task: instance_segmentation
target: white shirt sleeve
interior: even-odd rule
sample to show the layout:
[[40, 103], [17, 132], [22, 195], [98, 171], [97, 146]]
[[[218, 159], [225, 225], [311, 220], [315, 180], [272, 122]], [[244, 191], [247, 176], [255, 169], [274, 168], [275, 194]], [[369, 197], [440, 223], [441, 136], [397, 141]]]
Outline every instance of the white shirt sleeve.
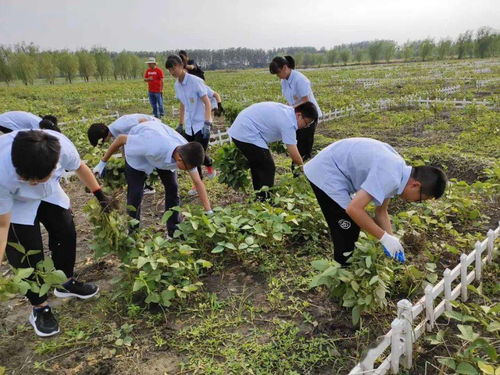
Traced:
[[282, 141], [284, 144], [289, 145], [293, 145], [297, 144], [296, 131], [292, 126], [287, 126], [289, 127], [283, 127], [281, 131]]
[[297, 80], [296, 89], [297, 94], [299, 101], [303, 96], [308, 96], [311, 90], [311, 87], [310, 82], [307, 78], [303, 77], [301, 77], [301, 78]]
[[68, 139], [64, 136], [59, 138], [61, 146], [61, 152], [59, 161], [61, 165], [65, 170], [72, 171], [77, 170], [81, 164], [81, 160], [78, 152], [73, 143]]
[[399, 187], [401, 178], [392, 173], [383, 167], [378, 167], [372, 169], [363, 183], [362, 182], [361, 188], [371, 195], [373, 199], [376, 206], [381, 206], [386, 198], [392, 197]]
[[10, 212], [11, 212], [14, 202], [13, 198], [9, 191], [6, 189], [2, 187], [0, 187], [0, 215], [6, 214]]
[[196, 92], [197, 96], [201, 98], [202, 97], [206, 95], [208, 95], [207, 86], [202, 82], [198, 82], [197, 84], [198, 86]]

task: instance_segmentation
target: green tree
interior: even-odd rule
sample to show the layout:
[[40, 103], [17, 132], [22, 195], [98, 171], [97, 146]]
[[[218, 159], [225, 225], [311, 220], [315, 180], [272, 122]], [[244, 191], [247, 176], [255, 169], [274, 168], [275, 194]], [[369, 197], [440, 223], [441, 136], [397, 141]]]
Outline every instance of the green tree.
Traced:
[[113, 70], [113, 65], [112, 60], [107, 50], [103, 48], [96, 47], [91, 50], [91, 52], [94, 56], [96, 63], [96, 71], [97, 75], [102, 81], [106, 78], [109, 77]]
[[39, 55], [38, 62], [39, 71], [40, 77], [46, 79], [49, 84], [54, 84], [58, 71], [56, 58], [54, 54], [50, 52], [44, 52]]
[[395, 42], [391, 41], [388, 41], [384, 43], [383, 48], [383, 55], [386, 62], [390, 62], [390, 61], [394, 56], [396, 52], [396, 46]]
[[61, 73], [66, 79], [69, 83], [73, 83], [72, 82], [78, 72], [79, 68], [79, 64], [78, 59], [76, 55], [67, 51], [62, 51], [58, 57], [58, 66]]
[[338, 54], [337, 50], [333, 49], [332, 49], [327, 52], [326, 57], [328, 63], [333, 65], [334, 64], [337, 62], [338, 62]]
[[482, 58], [495, 56], [495, 41], [499, 35], [495, 35], [494, 30], [488, 27], [481, 27], [477, 32], [475, 42], [475, 46], [476, 56]]
[[91, 76], [95, 76], [97, 71], [97, 67], [96, 62], [94, 55], [85, 50], [80, 50], [77, 54], [79, 64], [79, 68], [80, 76], [83, 77], [86, 82], [88, 82]]
[[473, 48], [472, 31], [469, 30], [464, 33], [460, 34], [458, 38], [457, 37], [456, 47], [457, 51], [458, 59], [462, 59], [466, 57], [467, 54], [471, 58], [473, 54]]
[[437, 54], [438, 60], [442, 60], [449, 56], [452, 48], [452, 41], [448, 39], [444, 39], [440, 40], [436, 47]]
[[354, 60], [359, 64], [360, 64], [364, 57], [364, 50], [360, 48], [359, 48], [355, 50], [354, 55]]
[[10, 58], [12, 58], [12, 51], [5, 47], [0, 46], [0, 81], [4, 81], [8, 86], [10, 82], [14, 80], [15, 74], [10, 62]]
[[368, 48], [368, 53], [370, 58], [370, 62], [371, 64], [375, 64], [380, 58], [382, 52], [383, 46], [383, 42], [381, 41], [375, 41], [370, 44]]
[[414, 44], [408, 41], [403, 45], [402, 52], [403, 57], [404, 61], [408, 62], [409, 61], [413, 58], [415, 54], [415, 50], [413, 45]]
[[146, 64], [145, 64], [143, 59], [134, 54], [131, 54], [130, 56], [131, 76], [133, 79], [142, 77], [143, 74], [146, 67]]
[[430, 57], [433, 51], [435, 46], [433, 40], [431, 39], [425, 39], [420, 45], [420, 50], [419, 50], [422, 61], [424, 61], [429, 57]]
[[36, 61], [34, 57], [26, 53], [22, 52], [19, 52], [14, 55], [13, 63], [13, 67], [17, 77], [26, 85], [33, 84], [35, 78], [37, 74], [37, 66]]
[[113, 61], [114, 65], [115, 78], [120, 77], [125, 80], [131, 76], [131, 61], [129, 55], [129, 53], [125, 51], [121, 51]]
[[340, 51], [340, 58], [341, 60], [346, 66], [349, 61], [350, 61], [351, 57], [351, 51], [348, 49], [346, 48]]

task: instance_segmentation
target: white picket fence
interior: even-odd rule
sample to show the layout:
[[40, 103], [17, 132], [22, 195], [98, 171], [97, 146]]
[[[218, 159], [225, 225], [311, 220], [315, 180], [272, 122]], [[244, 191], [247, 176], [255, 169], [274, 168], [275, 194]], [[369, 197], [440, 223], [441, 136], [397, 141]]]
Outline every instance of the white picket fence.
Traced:
[[[481, 279], [483, 265], [493, 260], [495, 241], [500, 235], [500, 223], [496, 230], [489, 230], [485, 240], [476, 242], [474, 250], [469, 255], [461, 254], [460, 263], [451, 270], [447, 268], [443, 274], [443, 278], [435, 285], [428, 285], [425, 289], [425, 294], [418, 302], [413, 305], [407, 299], [397, 302], [397, 317], [391, 324], [391, 330], [384, 335], [378, 346], [369, 350], [364, 359], [360, 362], [350, 371], [348, 375], [383, 375], [389, 371], [393, 374], [399, 373], [400, 365], [407, 369], [412, 368], [413, 356], [413, 345], [426, 331], [431, 332], [434, 328], [436, 319], [440, 317], [444, 312], [452, 310], [451, 302], [461, 297], [462, 302], [468, 301], [468, 285]], [[460, 280], [454, 288], [453, 283], [460, 278]], [[380, 362], [379, 366], [375, 369], [375, 362]], [[486, 256], [482, 256], [486, 250]], [[473, 268], [469, 273], [469, 267]]]
[[145, 104], [149, 102], [149, 98], [122, 98], [118, 99], [114, 99], [105, 101], [105, 108], [108, 109], [113, 105], [122, 104], [140, 101], [144, 103]]
[[496, 84], [500, 79], [500, 78], [492, 78], [494, 79], [478, 80], [476, 82], [476, 88], [479, 88], [494, 84]]
[[433, 104], [441, 104], [453, 106], [455, 108], [463, 108], [470, 105], [482, 105], [490, 109], [493, 109], [497, 107], [491, 102], [487, 101], [480, 101], [474, 100], [470, 101], [465, 99], [461, 100], [453, 99], [454, 100], [446, 99], [439, 99], [441, 98], [431, 99], [428, 98], [424, 99], [420, 97], [419, 98], [410, 100], [408, 104], [424, 105], [428, 108]]
[[228, 133], [226, 128], [226, 130], [224, 131], [219, 130], [218, 129], [216, 133], [212, 132], [210, 136], [209, 146], [210, 145], [221, 145], [225, 143], [231, 142], [231, 138]]
[[93, 118], [86, 118], [84, 117], [80, 119], [65, 121], [67, 122], [59, 122], [58, 125], [67, 125], [73, 123], [83, 123], [91, 121], [97, 121], [101, 119], [112, 118], [116, 118], [120, 117], [120, 115], [116, 110], [114, 113], [109, 115], [105, 115]]

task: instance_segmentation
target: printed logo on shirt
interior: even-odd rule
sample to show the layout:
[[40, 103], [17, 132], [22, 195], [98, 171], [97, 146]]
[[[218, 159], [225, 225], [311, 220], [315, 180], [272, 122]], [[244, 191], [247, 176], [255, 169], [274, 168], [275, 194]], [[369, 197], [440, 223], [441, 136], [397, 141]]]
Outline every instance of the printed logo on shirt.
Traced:
[[189, 98], [190, 103], [193, 104], [195, 103], [195, 99], [193, 98]]
[[351, 222], [347, 220], [343, 219], [340, 219], [338, 222], [339, 225], [342, 229], [347, 230], [351, 227]]

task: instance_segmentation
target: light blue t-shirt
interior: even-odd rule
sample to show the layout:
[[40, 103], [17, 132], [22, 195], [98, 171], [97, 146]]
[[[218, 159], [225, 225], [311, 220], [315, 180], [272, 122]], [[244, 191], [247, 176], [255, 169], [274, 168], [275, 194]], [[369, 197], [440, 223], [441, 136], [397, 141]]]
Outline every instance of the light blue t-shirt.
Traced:
[[4, 127], [13, 131], [18, 130], [36, 130], [40, 129], [39, 124], [42, 118], [33, 114], [29, 112], [21, 111], [11, 111], [0, 114], [0, 126]]
[[155, 168], [165, 170], [173, 170], [177, 169], [173, 153], [176, 147], [187, 143], [186, 139], [174, 130], [158, 121], [143, 122], [140, 126], [133, 127], [127, 138], [127, 141], [124, 147], [125, 157], [128, 164], [133, 168], [144, 172], [150, 174]]
[[58, 132], [50, 130], [39, 130], [50, 134], [59, 139], [61, 147], [60, 155], [58, 163], [49, 180], [45, 182], [33, 186], [27, 182], [20, 179], [16, 172], [11, 159], [12, 144], [15, 137], [20, 131], [14, 131], [8, 134], [0, 136], [0, 215], [11, 212], [11, 222], [15, 224], [33, 225], [39, 205], [43, 201], [54, 204], [66, 209], [70, 208], [70, 201], [68, 197], [61, 187], [59, 183], [66, 170], [73, 171], [79, 168], [81, 164], [80, 156], [72, 142], [62, 134]]
[[262, 148], [268, 149], [268, 144], [280, 140], [287, 145], [293, 145], [297, 144], [296, 133], [298, 126], [294, 108], [281, 103], [269, 102], [260, 102], [252, 105], [240, 112], [231, 126], [228, 130], [230, 137], [243, 142], [250, 143]]
[[189, 135], [194, 135], [202, 129], [205, 119], [205, 106], [201, 99], [202, 97], [207, 95], [207, 87], [204, 81], [200, 78], [190, 74], [185, 74], [182, 84], [177, 79], [174, 86], [175, 92], [175, 97], [183, 103], [185, 109], [184, 116], [184, 132]]
[[218, 106], [217, 100], [215, 96], [214, 95], [214, 90], [212, 89], [207, 85], [207, 95], [210, 101], [212, 109], [217, 108]]
[[350, 195], [362, 189], [371, 195], [376, 206], [382, 205], [384, 200], [402, 193], [409, 179], [412, 167], [407, 165], [401, 156], [388, 144], [370, 138], [348, 138], [333, 143], [320, 152], [304, 166], [304, 173], [309, 180], [343, 208], [346, 209], [351, 200]]
[[282, 92], [287, 101], [290, 106], [294, 106], [301, 101], [304, 96], [307, 96], [310, 102], [311, 102], [315, 105], [318, 112], [318, 117], [322, 117], [322, 113], [318, 104], [314, 96], [311, 86], [310, 80], [302, 73], [292, 69], [291, 73], [288, 79], [282, 79], [281, 82]]
[[135, 126], [138, 125], [140, 120], [144, 119], [148, 121], [160, 121], [160, 120], [151, 115], [141, 114], [129, 114], [120, 117], [109, 125], [108, 128], [112, 136], [115, 138], [123, 134], [129, 134], [130, 130]]

